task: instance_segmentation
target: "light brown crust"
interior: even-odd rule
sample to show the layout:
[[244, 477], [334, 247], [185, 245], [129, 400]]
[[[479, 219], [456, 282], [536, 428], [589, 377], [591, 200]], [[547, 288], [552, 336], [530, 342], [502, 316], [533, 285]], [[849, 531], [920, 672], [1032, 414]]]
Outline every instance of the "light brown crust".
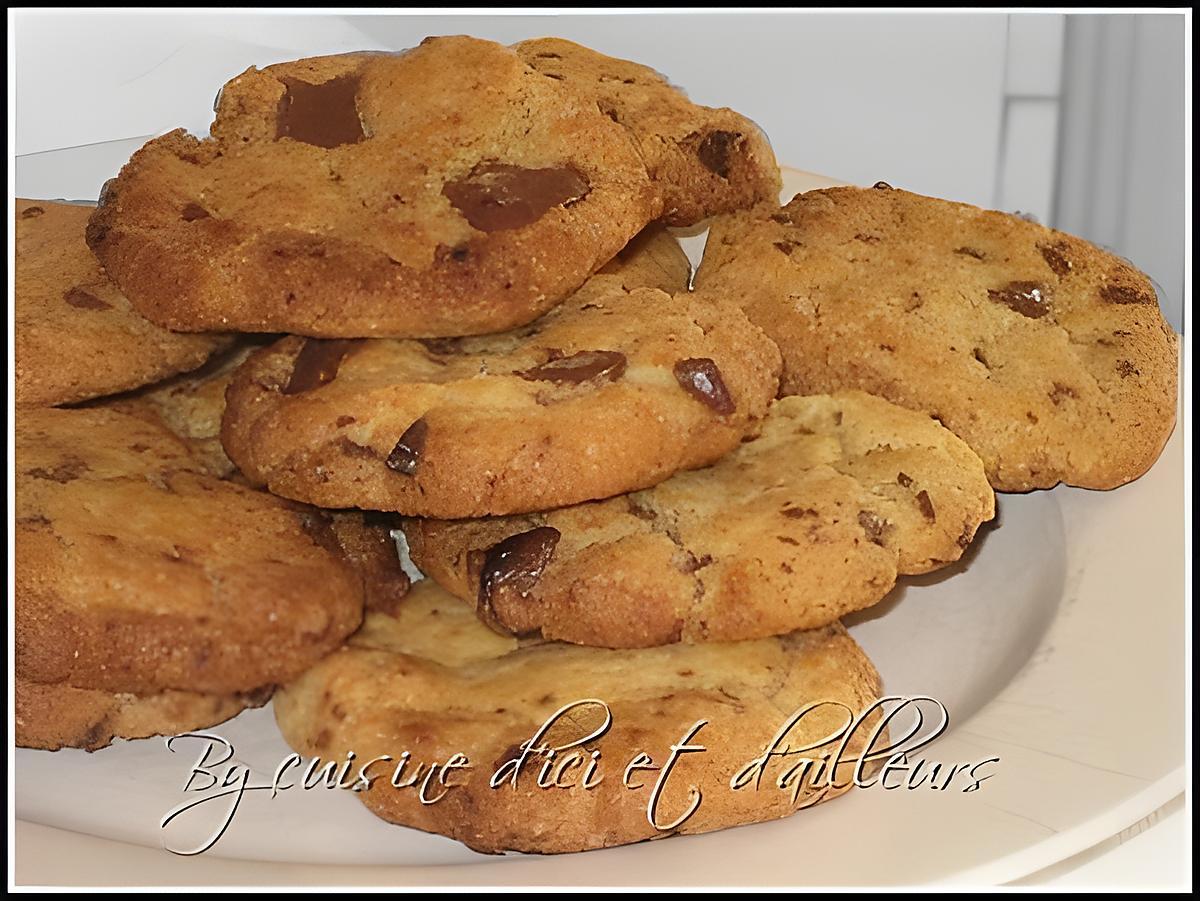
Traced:
[[626, 60], [609, 57], [562, 38], [539, 38], [515, 44], [515, 49], [531, 67], [594, 100], [605, 113], [626, 128], [636, 141], [648, 170], [664, 196], [663, 222], [681, 226], [691, 225], [716, 214], [745, 208], [763, 201], [777, 202], [781, 189], [780, 172], [766, 135], [752, 121], [732, 110], [703, 107], [688, 100], [686, 94], [653, 69]]
[[92, 209], [88, 206], [40, 200], [16, 200], [14, 306], [15, 398], [18, 406], [55, 406], [128, 390], [201, 365], [211, 353], [230, 342], [228, 336], [178, 334], [158, 327], [138, 314], [107, 276], [84, 242], [84, 231]]
[[[491, 42], [464, 37], [431, 38], [404, 54], [364, 53], [306, 59], [247, 71], [224, 86], [210, 139], [200, 140], [176, 130], [139, 149], [107, 191], [88, 229], [89, 244], [136, 307], [154, 321], [175, 329], [286, 332], [324, 337], [443, 336], [489, 332], [526, 324], [567, 296], [661, 211], [661, 201], [628, 134], [593, 105], [525, 65], [515, 52]], [[528, 225], [485, 232], [471, 225], [443, 193], [443, 187], [492, 162], [538, 170], [574, 169], [588, 184], [586, 195], [551, 207]], [[291, 83], [326, 84], [340, 78], [358, 79], [354, 107], [367, 139], [329, 148], [277, 134], [277, 113]]]
[[48, 685], [17, 679], [14, 686], [15, 704], [16, 746], [50, 751], [73, 747], [93, 751], [107, 746], [115, 739], [136, 739], [162, 735], [174, 735], [219, 724], [248, 708], [261, 706], [270, 698], [270, 689], [246, 695], [212, 695], [181, 691], [165, 691], [142, 696], [76, 688], [64, 685]]
[[311, 511], [211, 475], [183, 441], [153, 422], [103, 409], [24, 411], [18, 421], [16, 470], [16, 675], [25, 680], [115, 692], [154, 693], [166, 689], [219, 694], [241, 693], [287, 680], [338, 645], [361, 622], [363, 583], [343, 559], [327, 524]]
[[[395, 619], [373, 614], [352, 642], [276, 694], [274, 708], [284, 738], [300, 753], [340, 762], [351, 749], [359, 763], [410, 751], [413, 763], [446, 762], [454, 752], [467, 755], [473, 767], [453, 773], [452, 783], [461, 783], [435, 804], [421, 805], [414, 790], [391, 787], [394, 762], [373, 766], [371, 789], [357, 794], [371, 811], [385, 820], [452, 837], [483, 852], [563, 853], [712, 830], [787, 816], [799, 808], [840, 795], [850, 787], [850, 764], [838, 769], [836, 787], [799, 785], [797, 802], [774, 784], [783, 767], [769, 766], [759, 788], [729, 789], [731, 775], [759, 755], [794, 712], [813, 702], [839, 702], [858, 715], [878, 698], [879, 680], [871, 663], [840, 625], [762, 641], [615, 651], [551, 644], [523, 646], [488, 631], [458, 602], [427, 582], [416, 585]], [[560, 707], [587, 698], [603, 700], [612, 711], [612, 730], [586, 748], [599, 750], [602, 780], [595, 788], [538, 789], [534, 784], [542, 759], [528, 760], [515, 785], [489, 789], [489, 777]], [[676, 830], [656, 831], [647, 820], [647, 808], [656, 773], [644, 770], [623, 786], [624, 767], [641, 751], [659, 763], [697, 720], [709, 721], [692, 739], [707, 751], [683, 754], [663, 792], [658, 820], [665, 825], [686, 811], [689, 785], [703, 792], [699, 809]], [[846, 720], [828, 704], [802, 719], [786, 736], [792, 747], [818, 744]], [[587, 736], [603, 719], [592, 706], [550, 732], [559, 745]], [[855, 732], [841, 760], [855, 759], [865, 745], [864, 731]]]
[[[686, 291], [670, 295], [656, 289], [624, 287], [634, 276], [628, 272], [594, 277], [584, 288], [533, 326], [505, 334], [438, 344], [384, 339], [357, 343], [342, 358], [331, 381], [300, 393], [285, 393], [306, 340], [290, 336], [250, 358], [238, 372], [229, 391], [221, 438], [229, 455], [250, 479], [275, 493], [325, 507], [354, 507], [451, 518], [544, 509], [650, 486], [677, 471], [713, 463], [755, 429], [776, 389], [777, 349], [733, 304], [696, 303]], [[613, 378], [601, 376], [574, 385], [521, 376], [560, 357], [596, 351], [623, 355], [623, 370]], [[732, 410], [721, 412], [687, 392], [673, 371], [687, 359], [713, 360], [729, 393]], [[387, 462], [414, 426], [426, 430], [413, 472], [401, 472]]]
[[1109, 489], [1137, 478], [1153, 464], [1174, 427], [1177, 390], [1177, 338], [1162, 318], [1151, 281], [1128, 263], [1077, 238], [1014, 216], [886, 188], [836, 188], [802, 193], [781, 210], [765, 207], [715, 222], [696, 281], [698, 289], [739, 296], [749, 316], [778, 342], [784, 359], [783, 393], [804, 393], [859, 388], [938, 417], [981, 455], [994, 488], [1008, 492], [1051, 487], [1060, 481], [1081, 487]]
[[[883, 599], [899, 574], [926, 573], [958, 559], [980, 525], [994, 516], [994, 499], [979, 459], [961, 440], [929, 418], [858, 392], [779, 400], [764, 419], [762, 434], [707, 469], [682, 473], [652, 488], [626, 496], [527, 516], [452, 521], [408, 520], [403, 524], [414, 564], [470, 605], [499, 630], [606, 647], [644, 647], [671, 643], [751, 639], [822, 626]], [[510, 537], [546, 527], [559, 533], [552, 554], [533, 584], [520, 591], [488, 591], [503, 580], [505, 566], [488, 567], [488, 552]], [[514, 570], [522, 565], [519, 552], [511, 551], [506, 566]]]

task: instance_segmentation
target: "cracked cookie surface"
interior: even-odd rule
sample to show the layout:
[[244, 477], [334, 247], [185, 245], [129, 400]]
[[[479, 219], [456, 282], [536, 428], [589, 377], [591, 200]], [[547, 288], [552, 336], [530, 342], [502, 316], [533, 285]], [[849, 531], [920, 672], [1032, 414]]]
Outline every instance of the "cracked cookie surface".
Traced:
[[448, 518], [524, 512], [612, 495], [654, 484], [679, 470], [707, 465], [732, 449], [756, 427], [777, 388], [778, 350], [731, 302], [699, 302], [684, 290], [686, 271], [673, 238], [660, 236], [590, 281], [571, 298], [531, 326], [498, 335], [443, 341], [391, 340], [340, 342], [288, 337], [251, 357], [234, 377], [222, 432], [224, 447], [246, 476], [277, 494], [328, 507], [355, 507]]
[[761, 434], [709, 468], [679, 474], [647, 491], [527, 516], [451, 521], [407, 519], [403, 525], [414, 564], [462, 599], [497, 630], [609, 647], [642, 647], [669, 643], [749, 639], [822, 626], [883, 599], [899, 575], [929, 572], [958, 559], [978, 528], [994, 515], [994, 499], [978, 457], [958, 438], [930, 418], [857, 391], [828, 396], [790, 397], [777, 401], [764, 420]]
[[88, 242], [137, 309], [154, 321], [175, 329], [285, 332], [330, 338], [450, 336], [498, 331], [527, 323], [567, 296], [661, 212], [662, 201], [629, 134], [592, 104], [526, 65], [513, 50], [469, 37], [440, 37], [403, 53], [358, 53], [306, 59], [248, 71], [224, 85], [209, 138], [201, 140], [178, 130], [153, 140], [137, 152], [107, 189], [88, 229]]
[[158, 327], [135, 311], [111, 281], [84, 242], [84, 230], [92, 210], [89, 206], [48, 201], [20, 199], [16, 200], [14, 309], [15, 399], [18, 406], [55, 406], [128, 390], [201, 365], [215, 351], [232, 341], [227, 336], [180, 334]]
[[[479, 851], [571, 852], [779, 818], [844, 793], [851, 784], [851, 765], [839, 766], [831, 787], [798, 780], [796, 799], [773, 785], [781, 768], [768, 766], [761, 785], [730, 789], [730, 779], [760, 755], [781, 729], [785, 743], [834, 749], [827, 737], [872, 705], [879, 693], [879, 678], [868, 658], [840, 625], [757, 641], [621, 651], [548, 643], [523, 643], [490, 632], [460, 603], [427, 581], [418, 583], [393, 617], [373, 613], [345, 646], [276, 694], [274, 709], [283, 736], [298, 753], [338, 762], [352, 749], [360, 762], [390, 756], [367, 769], [372, 785], [357, 797], [384, 820], [452, 837]], [[564, 787], [545, 789], [535, 783], [546, 756], [530, 752], [515, 781], [488, 787], [493, 773], [521, 755], [521, 748], [556, 711], [583, 699], [601, 699], [611, 712], [611, 729], [588, 741], [605, 721], [604, 709], [594, 704], [576, 707], [543, 735], [544, 744], [564, 748], [578, 742], [583, 751], [579, 765], [563, 764]], [[701, 789], [703, 802], [678, 828], [658, 831], [646, 819], [656, 773], [647, 769], [624, 786], [623, 771], [640, 751], [651, 755], [656, 766], [697, 720], [709, 721], [692, 739], [707, 751], [682, 754], [660, 800], [658, 822], [666, 826], [689, 809], [688, 785]], [[415, 787], [395, 789], [394, 770], [404, 751], [411, 753], [407, 779], [418, 762], [446, 762], [455, 754], [467, 755], [470, 767], [447, 771], [452, 788], [435, 804], [421, 804]], [[860, 755], [877, 720], [868, 716], [866, 726], [851, 733], [843, 761]], [[591, 789], [580, 785], [581, 773], [592, 759], [602, 780]], [[791, 715], [814, 702], [818, 707], [785, 730]], [[430, 794], [444, 790], [435, 781]]]
[[30, 682], [141, 695], [170, 690], [220, 695], [248, 692], [290, 679], [336, 646], [361, 622], [363, 581], [344, 558], [323, 518], [299, 506], [213, 475], [183, 440], [153, 421], [104, 409], [24, 410], [18, 420], [16, 470], [15, 673]]
[[733, 110], [704, 107], [690, 101], [686, 94], [653, 69], [627, 60], [609, 57], [562, 38], [541, 38], [522, 42], [513, 47], [531, 67], [550, 79], [556, 79], [598, 104], [601, 110], [628, 130], [636, 141], [650, 175], [663, 194], [663, 220], [672, 225], [690, 225], [715, 214], [746, 208], [762, 201], [777, 202], [781, 188], [780, 172], [767, 138], [756, 124]]
[[1150, 279], [1124, 261], [1080, 239], [1013, 216], [887, 188], [872, 189], [834, 188], [803, 193], [781, 209], [764, 208], [715, 220], [696, 280], [697, 287], [737, 293], [749, 317], [778, 342], [785, 363], [781, 391], [795, 395], [857, 387], [937, 417], [979, 453], [996, 490], [1016, 491], [1051, 487], [1060, 481], [1087, 488], [1111, 488], [1137, 478], [1153, 464], [1174, 426], [1177, 388], [1177, 337], [1163, 319]]

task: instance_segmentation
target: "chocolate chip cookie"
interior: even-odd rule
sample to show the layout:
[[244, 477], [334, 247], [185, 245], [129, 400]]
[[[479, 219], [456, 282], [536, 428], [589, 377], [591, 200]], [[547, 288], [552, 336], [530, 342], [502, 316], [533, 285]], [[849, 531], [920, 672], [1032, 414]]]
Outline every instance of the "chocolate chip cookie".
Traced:
[[781, 186], [779, 169], [766, 136], [753, 122], [730, 109], [713, 109], [690, 102], [682, 90], [670, 84], [664, 76], [646, 66], [607, 56], [561, 38], [541, 38], [518, 43], [514, 48], [527, 63], [547, 78], [554, 79], [576, 90], [627, 129], [635, 139], [651, 175], [664, 197], [664, 221], [672, 225], [690, 225], [715, 214], [745, 208], [761, 201], [778, 202]]
[[823, 626], [883, 599], [899, 575], [929, 572], [957, 560], [979, 527], [994, 515], [993, 496], [978, 457], [957, 437], [929, 418], [857, 391], [828, 396], [791, 397], [778, 401], [765, 419], [761, 435], [707, 469], [681, 473], [652, 488], [616, 498], [525, 516], [456, 521], [406, 520], [404, 527], [413, 561], [425, 574], [471, 604], [483, 620], [503, 632], [609, 647], [644, 647], [671, 643], [752, 639]]
[[1151, 466], [1174, 427], [1177, 389], [1177, 338], [1162, 318], [1151, 281], [1125, 261], [1082, 240], [1014, 216], [895, 190], [881, 183], [873, 189], [837, 188], [802, 193], [784, 207], [733, 215], [714, 223], [696, 285], [738, 295], [751, 319], [778, 342], [784, 358], [783, 392], [801, 394], [855, 387], [935, 416], [964, 439], [982, 458], [994, 488], [1008, 492], [1051, 487], [1060, 481], [1087, 488], [1111, 488], [1137, 478]]
[[222, 696], [248, 693], [288, 680], [340, 644], [362, 621], [363, 581], [344, 557], [326, 521], [305, 508], [212, 475], [185, 442], [155, 422], [105, 409], [23, 410], [16, 435], [15, 673], [28, 682], [144, 697], [168, 690]]
[[122, 290], [145, 316], [168, 327], [190, 331], [286, 332], [328, 338], [456, 336], [496, 331], [527, 323], [566, 297], [662, 211], [662, 199], [627, 131], [559, 82], [541, 76], [508, 47], [468, 37], [430, 38], [408, 53], [359, 53], [300, 60], [245, 72], [224, 86], [207, 140], [175, 130], [140, 149], [106, 190], [88, 230], [88, 242]]
[[202, 365], [209, 355], [231, 340], [225, 336], [178, 334], [156, 326], [136, 312], [110, 280], [83, 240], [91, 207], [51, 201], [16, 200], [14, 309], [15, 397], [18, 406], [53, 406], [120, 392]]
[[334, 341], [289, 337], [252, 356], [234, 377], [221, 436], [227, 452], [246, 476], [277, 494], [326, 507], [355, 507], [446, 518], [514, 513], [559, 506], [649, 486], [680, 470], [711, 464], [755, 430], [777, 388], [778, 350], [731, 302], [696, 302], [688, 293], [626, 287], [631, 271], [597, 276], [569, 300], [531, 326], [497, 335], [449, 341], [394, 340]]
[[[841, 730], [875, 703], [880, 683], [872, 664], [840, 625], [758, 641], [668, 647], [637, 651], [606, 650], [551, 643], [521, 644], [488, 631], [465, 607], [426, 581], [418, 584], [394, 617], [373, 613], [350, 642], [275, 695], [274, 709], [282, 734], [297, 753], [340, 765], [353, 750], [356, 767], [366, 764], [367, 790], [354, 793], [373, 813], [387, 821], [446, 835], [484, 852], [564, 853], [776, 819], [846, 792], [852, 784], [854, 762], [887, 742], [870, 737], [879, 717], [869, 713], [859, 728], [848, 731], [846, 746], [828, 782], [808, 775], [777, 785], [785, 766], [772, 759], [756, 782], [753, 761], [762, 756], [778, 732], [782, 744], [833, 756]], [[673, 742], [704, 749], [682, 753], [652, 806], [658, 769], [626, 769], [632, 762], [662, 767]], [[541, 725], [566, 706], [572, 709], [547, 729], [537, 747], [560, 748], [553, 757], [528, 746]], [[436, 803], [419, 801], [420, 780], [435, 760], [439, 765], [425, 795]], [[558, 785], [540, 788], [536, 780], [545, 767]]]

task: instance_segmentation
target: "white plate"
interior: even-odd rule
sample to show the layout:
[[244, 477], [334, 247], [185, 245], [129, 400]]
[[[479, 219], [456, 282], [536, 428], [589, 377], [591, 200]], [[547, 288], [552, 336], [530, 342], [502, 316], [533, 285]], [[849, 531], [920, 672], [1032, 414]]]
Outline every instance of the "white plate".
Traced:
[[[997, 883], [1024, 876], [1102, 841], [1184, 790], [1184, 574], [1182, 429], [1178, 429], [1153, 470], [1134, 484], [1109, 493], [1066, 489], [1000, 497], [998, 523], [985, 529], [959, 565], [931, 576], [905, 580], [884, 603], [854, 619], [850, 629], [876, 663], [891, 694], [931, 695], [950, 710], [951, 728], [922, 755], [949, 764], [1000, 757], [978, 792], [864, 789], [784, 820], [710, 834], [561, 857], [484, 857], [439, 837], [384, 824], [346, 792], [249, 793], [221, 841], [203, 856], [184, 858], [161, 851], [160, 818], [179, 802], [197, 746], [171, 754], [160, 740], [121, 743], [100, 753], [16, 751], [17, 882], [117, 884], [191, 883], [702, 884], [894, 884], [952, 880]], [[92, 197], [128, 141], [18, 159], [18, 195], [32, 197]], [[212, 729], [231, 741], [256, 782], [265, 781], [289, 750], [276, 732], [269, 706]], [[792, 170], [785, 174], [788, 193], [835, 183]], [[177, 848], [207, 832], [214, 819], [166, 833]]]

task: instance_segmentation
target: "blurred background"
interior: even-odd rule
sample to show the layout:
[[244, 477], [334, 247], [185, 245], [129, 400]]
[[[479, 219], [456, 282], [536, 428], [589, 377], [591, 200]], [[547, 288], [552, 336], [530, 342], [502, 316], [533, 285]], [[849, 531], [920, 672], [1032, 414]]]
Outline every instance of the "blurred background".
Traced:
[[[63, 147], [150, 135], [179, 126], [205, 132], [219, 84], [246, 68], [302, 56], [359, 49], [402, 49], [431, 34], [468, 33], [505, 42], [553, 33], [652, 66], [705, 105], [733, 107], [757, 121], [768, 133], [781, 163], [864, 185], [880, 180], [918, 192], [1034, 215], [1042, 222], [1081, 235], [1127, 257], [1159, 282], [1166, 315], [1176, 330], [1183, 327], [1185, 180], [1184, 13], [1126, 15], [709, 13], [585, 15], [312, 16], [216, 13], [19, 12], [14, 14], [18, 175], [35, 172], [39, 153]], [[58, 189], [79, 197], [99, 186]]]

